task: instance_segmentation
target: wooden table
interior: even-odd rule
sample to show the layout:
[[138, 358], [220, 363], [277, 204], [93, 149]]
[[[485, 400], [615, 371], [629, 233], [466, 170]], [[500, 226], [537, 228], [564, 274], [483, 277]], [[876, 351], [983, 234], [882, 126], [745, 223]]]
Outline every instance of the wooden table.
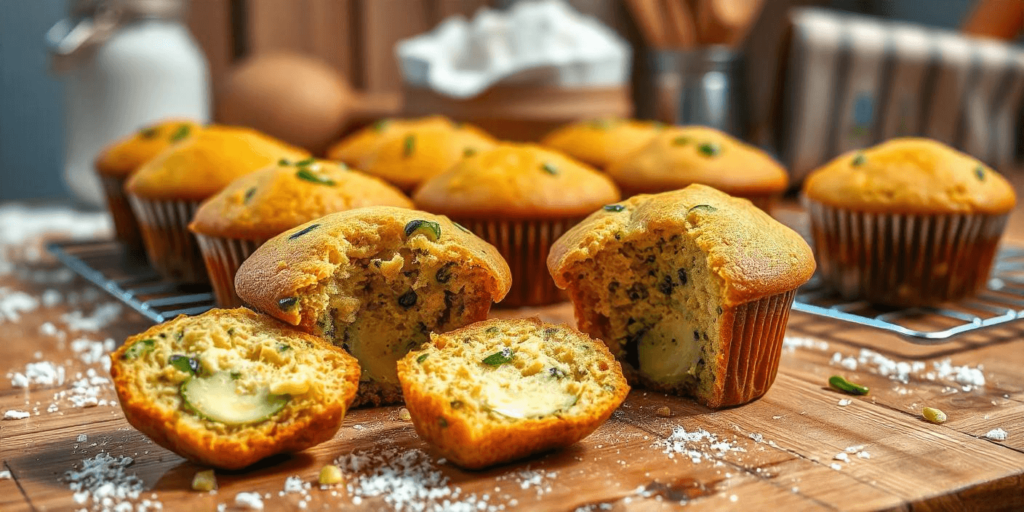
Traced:
[[[677, 508], [682, 499], [690, 509], [725, 510], [907, 509], [1024, 509], [1024, 325], [966, 335], [936, 347], [917, 346], [876, 331], [794, 314], [789, 325], [789, 336], [814, 338], [813, 346], [786, 349], [775, 385], [764, 398], [742, 407], [714, 412], [685, 399], [635, 389], [620, 410], [595, 434], [569, 449], [483, 472], [463, 472], [447, 464], [434, 464], [464, 496], [488, 494], [494, 508], [537, 510], [656, 510]], [[68, 510], [91, 506], [76, 504], [63, 474], [101, 452], [135, 458], [127, 470], [141, 478], [146, 489], [139, 498], [160, 500], [164, 510], [215, 510], [218, 503], [233, 511], [237, 492], [256, 491], [271, 496], [264, 501], [267, 510], [298, 510], [304, 499], [307, 509], [350, 508], [373, 511], [385, 506], [381, 498], [353, 500], [345, 488], [322, 491], [315, 485], [307, 493], [279, 495], [289, 475], [314, 482], [321, 466], [356, 451], [428, 449], [394, 407], [352, 411], [334, 440], [306, 452], [269, 461], [245, 472], [218, 472], [218, 494], [191, 492], [190, 480], [200, 468], [153, 444], [128, 425], [116, 404], [79, 409], [53, 397], [80, 373], [100, 365], [85, 363], [69, 342], [78, 337], [120, 340], [147, 327], [147, 321], [126, 309], [112, 324], [94, 332], [71, 332], [60, 316], [80, 307], [63, 302], [23, 314], [19, 322], [0, 323], [0, 371], [24, 371], [25, 364], [42, 359], [63, 365], [69, 375], [64, 385], [13, 389], [9, 377], [0, 382], [0, 411], [39, 409], [29, 419], [0, 421], [0, 457], [14, 478], [0, 480], [0, 510]], [[898, 361], [920, 360], [928, 365], [949, 357], [954, 365], [983, 366], [986, 386], [967, 391], [954, 382], [916, 373], [904, 384], [878, 374], [875, 364], [861, 364], [853, 371], [833, 363], [834, 353], [855, 357], [866, 348]], [[19, 290], [38, 298], [50, 287], [66, 296], [88, 294], [88, 286], [79, 280], [50, 284], [33, 282], [56, 275], [52, 263], [18, 264], [14, 273], [0, 276], [0, 296]], [[670, 458], [661, 444], [679, 425], [690, 433], [701, 428], [739, 449], [718, 453], [703, 441], [692, 446], [711, 455], [696, 461], [679, 453]], [[826, 388], [832, 374], [843, 374], [872, 388], [869, 397], [848, 397]], [[920, 410], [927, 405], [947, 412], [949, 421], [938, 426], [921, 420]], [[547, 319], [571, 322], [571, 312], [566, 304], [534, 312]], [[987, 431], [1003, 428], [1009, 436], [1001, 443], [985, 438]], [[110, 299], [103, 294], [86, 298], [85, 312]], [[67, 333], [63, 343], [53, 336], [46, 322]], [[104, 386], [98, 398], [117, 401], [111, 387]], [[1024, 233], [1019, 215], [1011, 223], [1013, 234]], [[833, 457], [859, 445], [846, 462]], [[661, 418], [656, 411], [667, 405], [673, 416]], [[497, 316], [524, 313], [498, 311]], [[58, 412], [46, 412], [56, 402]]]

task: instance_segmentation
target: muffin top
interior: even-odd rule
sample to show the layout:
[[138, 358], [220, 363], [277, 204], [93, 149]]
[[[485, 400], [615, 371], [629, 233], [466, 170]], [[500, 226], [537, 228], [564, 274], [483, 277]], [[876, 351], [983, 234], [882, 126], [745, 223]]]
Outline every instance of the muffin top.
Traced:
[[730, 196], [710, 187], [696, 184], [683, 189], [652, 195], [638, 195], [615, 205], [607, 205], [571, 229], [553, 245], [547, 261], [548, 268], [557, 285], [562, 288], [569, 286], [570, 280], [565, 274], [574, 265], [593, 257], [601, 251], [632, 240], [647, 240], [679, 234], [692, 238], [708, 259], [709, 269], [722, 280], [724, 304], [730, 307], [791, 290], [809, 280], [816, 267], [810, 247], [799, 234], [774, 219], [747, 200]]
[[463, 266], [483, 268], [489, 276], [486, 288], [494, 302], [499, 302], [509, 291], [511, 284], [510, 269], [496, 248], [446, 217], [415, 210], [388, 206], [373, 206], [330, 214], [286, 231], [266, 242], [243, 263], [236, 276], [235, 287], [240, 297], [253, 306], [293, 325], [304, 321], [300, 308], [282, 309], [280, 300], [309, 292], [311, 287], [332, 275], [345, 274], [367, 258], [374, 257], [373, 251], [390, 246], [402, 246], [406, 250], [423, 251], [442, 256], [446, 260], [457, 260]]
[[602, 118], [572, 123], [559, 128], [545, 136], [541, 145], [558, 150], [583, 162], [601, 169], [607, 168], [611, 163], [639, 149], [652, 140], [664, 126], [658, 123], [614, 118]]
[[280, 159], [299, 160], [306, 158], [308, 153], [248, 128], [224, 126], [211, 126], [205, 128], [146, 163], [130, 178], [126, 186], [127, 191], [139, 197], [161, 200], [203, 200], [220, 191], [236, 178], [276, 162]]
[[586, 215], [602, 206], [620, 200], [620, 195], [614, 183], [607, 177], [591, 168], [557, 152], [529, 144], [503, 143], [494, 148], [465, 157], [449, 170], [425, 182], [413, 196], [417, 207], [428, 211], [455, 216], [494, 216], [524, 218], [543, 218]]
[[310, 158], [296, 162], [284, 159], [266, 168], [242, 176], [202, 204], [189, 228], [194, 232], [211, 236], [251, 239], [268, 239], [288, 229], [330, 213], [368, 206], [385, 205], [412, 208], [412, 202], [397, 189], [377, 178], [347, 169], [343, 164]]
[[606, 171], [623, 190], [632, 193], [652, 193], [680, 189], [694, 183], [707, 185], [732, 195], [748, 196], [769, 195], [783, 192], [789, 184], [786, 170], [764, 152], [715, 129], [697, 126], [667, 128], [661, 131], [645, 146], [612, 164]]
[[442, 116], [432, 116], [418, 119], [407, 119], [381, 120], [341, 141], [328, 151], [328, 158], [341, 161], [357, 169], [379, 177], [410, 193], [421, 183], [451, 167], [465, 155], [491, 148], [496, 142], [492, 137], [474, 126], [454, 122]]
[[935, 141], [921, 138], [904, 138], [891, 140], [874, 147], [841, 155], [809, 175], [804, 185], [804, 193], [807, 198], [830, 206], [865, 212], [915, 214], [1002, 214], [1014, 209], [1016, 199], [1012, 186], [999, 174], [976, 159]]
[[145, 127], [134, 134], [118, 140], [106, 147], [97, 157], [94, 164], [97, 172], [103, 175], [119, 177], [128, 176], [144, 164], [172, 145], [187, 138], [197, 130], [201, 129], [201, 125], [192, 120], [184, 119], [167, 119]]

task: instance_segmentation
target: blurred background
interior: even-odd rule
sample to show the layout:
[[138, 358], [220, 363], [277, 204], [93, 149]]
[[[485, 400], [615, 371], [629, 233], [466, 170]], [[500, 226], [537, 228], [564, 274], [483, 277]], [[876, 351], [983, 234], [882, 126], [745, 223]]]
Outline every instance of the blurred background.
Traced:
[[90, 165], [100, 147], [159, 118], [173, 114], [254, 127], [317, 152], [347, 133], [381, 117], [439, 113], [479, 124], [499, 137], [528, 141], [567, 121], [610, 115], [657, 119], [667, 123], [710, 124], [770, 150], [798, 178], [833, 155], [895, 136], [924, 135], [957, 146], [1009, 174], [1024, 162], [1024, 50], [1021, 45], [1024, 5], [1020, 0], [601, 0], [190, 0], [0, 0], [0, 201], [66, 198], [87, 204], [100, 204]]

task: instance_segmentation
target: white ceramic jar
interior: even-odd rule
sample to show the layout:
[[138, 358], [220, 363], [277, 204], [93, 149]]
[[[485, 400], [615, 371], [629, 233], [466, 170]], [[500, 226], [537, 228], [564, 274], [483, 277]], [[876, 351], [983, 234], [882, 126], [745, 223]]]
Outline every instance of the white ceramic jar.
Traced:
[[209, 74], [205, 57], [182, 21], [185, 9], [184, 0], [76, 0], [72, 3], [71, 18], [58, 23], [48, 34], [53, 52], [55, 67], [65, 75], [66, 118], [65, 149], [65, 179], [72, 192], [81, 200], [96, 205], [102, 204], [102, 191], [93, 167], [94, 158], [109, 143], [161, 118], [184, 117], [204, 122], [210, 118]]

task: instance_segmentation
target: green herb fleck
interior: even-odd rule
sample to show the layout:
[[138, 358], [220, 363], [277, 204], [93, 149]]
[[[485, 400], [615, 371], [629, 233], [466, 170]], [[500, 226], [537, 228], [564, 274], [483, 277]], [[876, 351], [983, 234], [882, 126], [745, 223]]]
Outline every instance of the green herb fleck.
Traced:
[[308, 166], [316, 162], [314, 157], [309, 157], [309, 158], [296, 162], [295, 166], [299, 167], [303, 167]]
[[278, 343], [276, 347], [277, 351], [282, 353], [291, 350], [292, 347], [290, 345], [283, 343]]
[[453, 222], [453, 223], [456, 227], [462, 231], [467, 233], [471, 233], [471, 231], [467, 228], [457, 222]]
[[157, 127], [148, 127], [141, 129], [138, 133], [139, 136], [144, 139], [151, 139], [157, 136], [159, 132]]
[[451, 408], [456, 409], [461, 409], [464, 405], [463, 401], [458, 400], [454, 400], [449, 403]]
[[429, 354], [430, 353], [424, 353], [417, 357], [416, 360], [417, 363], [422, 363], [428, 358]]
[[171, 142], [176, 142], [186, 138], [189, 134], [192, 128], [188, 125], [184, 124], [178, 127], [176, 131], [171, 134], [170, 139]]
[[244, 203], [248, 203], [252, 198], [255, 194], [257, 190], [257, 187], [252, 187], [247, 190], [244, 195]]
[[470, 157], [474, 156], [477, 152], [475, 148], [468, 147], [464, 149], [463, 154], [464, 157]]
[[410, 290], [403, 294], [398, 298], [398, 303], [402, 308], [407, 309], [411, 308], [417, 303], [418, 297], [415, 291], [410, 289]]
[[857, 395], [867, 395], [869, 391], [868, 387], [861, 386], [850, 382], [841, 376], [835, 375], [829, 378], [829, 386], [837, 390], [848, 394]]
[[613, 205], [606, 205], [602, 208], [606, 211], [613, 212], [620, 212], [624, 210], [626, 206], [615, 204], [611, 204]]
[[328, 178], [320, 176], [316, 174], [307, 168], [300, 168], [296, 173], [297, 177], [304, 180], [315, 183], [330, 186], [334, 186], [336, 183], [332, 180]]
[[373, 123], [372, 128], [375, 131], [380, 132], [386, 129], [389, 124], [389, 120], [385, 119], [381, 119]]
[[193, 375], [199, 374], [200, 364], [197, 359], [188, 357], [183, 355], [172, 355], [169, 359], [169, 364], [179, 371]]
[[439, 417], [438, 420], [439, 425], [443, 428], [447, 428], [448, 426], [448, 421], [443, 417]]
[[979, 181], [984, 181], [985, 179], [985, 170], [983, 166], [979, 165], [975, 167], [974, 171], [976, 176]]
[[510, 348], [506, 347], [501, 350], [488, 356], [482, 360], [482, 363], [493, 367], [497, 367], [510, 362], [514, 357], [514, 353]]
[[541, 167], [543, 171], [544, 171], [549, 174], [553, 175], [557, 175], [558, 173], [558, 169], [553, 164], [549, 163], [544, 163]]
[[488, 327], [485, 331], [485, 333], [490, 334], [496, 334], [499, 332], [499, 328], [496, 326], [491, 326], [493, 327]]
[[854, 156], [850, 164], [854, 167], [858, 167], [862, 165], [866, 162], [866, 157], [863, 153], [859, 153]]
[[578, 403], [580, 397], [577, 395], [575, 395], [570, 403], [567, 404], [564, 408], [564, 409], [568, 409], [573, 407], [574, 406]]
[[287, 240], [294, 240], [310, 232], [319, 226], [319, 224], [311, 224], [305, 228], [289, 236]]
[[236, 330], [232, 327], [233, 328], [229, 328], [227, 331], [228, 336], [233, 336], [235, 331]]
[[550, 367], [549, 372], [550, 376], [559, 379], [566, 378], [567, 374], [565, 371], [557, 367]]
[[692, 139], [688, 138], [690, 137], [683, 136], [677, 136], [672, 140], [672, 144], [678, 146], [682, 146], [687, 144], [691, 142]]
[[229, 373], [232, 380], [236, 380], [240, 379], [242, 375], [241, 372], [233, 371]]
[[287, 297], [285, 298], [279, 299], [278, 304], [279, 309], [283, 311], [288, 311], [296, 306], [298, 301], [297, 297]]
[[146, 339], [134, 343], [123, 353], [122, 358], [124, 360], [133, 360], [153, 350], [155, 346], [155, 340], [151, 339]]
[[718, 209], [710, 205], [703, 204], [699, 204], [692, 207], [688, 209], [687, 214], [689, 214], [699, 210], [700, 211], [708, 212], [709, 213], [716, 212]]
[[403, 157], [410, 157], [413, 153], [415, 149], [415, 135], [410, 134], [405, 137], [403, 145]]
[[441, 236], [441, 227], [439, 223], [425, 220], [413, 220], [406, 224], [404, 231], [406, 238], [408, 238], [418, 233], [423, 235], [433, 242], [437, 242]]
[[719, 144], [711, 142], [707, 142], [699, 145], [698, 150], [702, 153], [707, 156], [717, 156], [721, 151], [721, 147]]
[[292, 164], [291, 163], [288, 159], [282, 158], [278, 161], [278, 165], [281, 166], [289, 166]]

